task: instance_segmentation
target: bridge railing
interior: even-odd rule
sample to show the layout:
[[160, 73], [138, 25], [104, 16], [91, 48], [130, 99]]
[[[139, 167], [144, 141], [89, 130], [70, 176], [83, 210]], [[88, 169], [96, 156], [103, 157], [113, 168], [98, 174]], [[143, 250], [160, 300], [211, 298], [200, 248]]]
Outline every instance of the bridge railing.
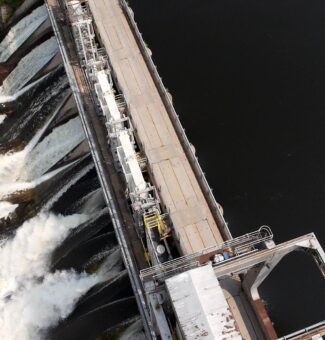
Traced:
[[[321, 337], [325, 335], [325, 321], [323, 321], [313, 325], [295, 332], [280, 338], [277, 340], [302, 339], [307, 339], [307, 335], [308, 337], [310, 334], [310, 339], [321, 339], [323, 338]], [[318, 331], [320, 332], [318, 334], [317, 330]], [[319, 337], [315, 337], [318, 336], [319, 334]]]
[[[169, 277], [201, 265], [199, 259], [203, 256], [207, 254], [213, 255], [219, 252], [225, 251], [229, 251], [230, 258], [224, 261], [228, 261], [248, 254], [253, 251], [257, 251], [257, 246], [273, 239], [273, 234], [271, 230], [268, 226], [263, 226], [255, 231], [210, 247], [202, 249], [202, 250], [192, 254], [183, 256], [152, 267], [141, 270], [140, 275], [142, 282], [153, 280], [158, 280], [156, 281], [164, 280]], [[239, 248], [242, 251], [238, 251]], [[213, 265], [219, 265], [217, 263]]]
[[221, 212], [218, 203], [217, 203], [203, 171], [193, 150], [178, 116], [176, 112], [166, 89], [160, 77], [146, 45], [134, 19], [134, 15], [132, 11], [125, 0], [119, 0], [120, 5], [124, 13], [137, 40], [139, 48], [156, 85], [159, 93], [174, 127], [186, 155], [189, 161], [202, 190], [206, 200], [219, 228], [222, 235], [225, 240], [232, 239], [232, 236]]

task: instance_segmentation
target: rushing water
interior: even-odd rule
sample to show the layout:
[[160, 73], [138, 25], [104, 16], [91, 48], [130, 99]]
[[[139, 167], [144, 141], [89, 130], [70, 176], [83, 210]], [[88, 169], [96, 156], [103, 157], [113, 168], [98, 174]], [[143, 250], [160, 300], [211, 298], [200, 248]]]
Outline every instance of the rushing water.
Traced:
[[[0, 96], [0, 288], [0, 339], [13, 340], [71, 339], [86, 340], [106, 336], [143, 338], [142, 326], [128, 276], [122, 262], [122, 258], [87, 145], [81, 123], [71, 97], [67, 79], [61, 64], [44, 75], [44, 69], [59, 50], [56, 41], [53, 37], [41, 43], [19, 61], [16, 67], [4, 80]], [[23, 44], [28, 44], [28, 38], [47, 17], [45, 7], [41, 6], [14, 26], [0, 44], [0, 58], [7, 58]]]
[[[130, 4], [135, 13], [135, 18], [146, 42], [151, 49], [161, 77], [173, 96], [176, 109], [192, 142], [217, 199], [222, 205], [231, 231], [234, 237], [253, 230], [264, 223], [271, 226], [277, 243], [313, 231], [325, 248], [324, 210], [325, 194], [325, 160], [323, 146], [325, 142], [325, 103], [323, 91], [325, 84], [325, 2], [321, 0], [246, 0], [205, 0], [151, 1], [131, 0]], [[287, 258], [262, 286], [262, 292], [278, 334], [284, 334], [323, 320], [325, 315], [325, 287], [318, 271], [311, 260], [299, 254]]]
[[59, 322], [59, 320], [70, 314], [79, 298], [90, 288], [99, 281], [97, 276], [80, 275], [74, 272], [61, 271], [51, 274], [47, 274], [41, 282], [28, 282], [20, 291], [16, 292], [14, 298], [11, 297], [0, 305], [0, 310], [2, 317], [0, 320], [0, 334], [3, 339], [19, 339], [24, 340], [39, 339], [46, 336], [45, 329]]
[[[272, 1], [207, 0], [149, 1], [132, 0], [131, 4], [142, 32], [153, 53], [161, 75], [174, 96], [175, 104], [218, 200], [224, 207], [226, 218], [234, 235], [239, 235], [252, 230], [262, 224], [271, 225], [277, 242], [314, 230], [324, 246], [323, 203], [325, 199], [324, 155], [321, 146], [324, 142], [324, 103], [322, 89], [325, 77], [324, 58], [324, 24], [325, 2], [318, 0], [308, 2], [300, 0]], [[4, 82], [1, 92], [0, 141], [3, 152], [0, 156], [0, 339], [84, 339], [113, 334], [118, 330], [122, 339], [142, 339], [143, 334], [130, 284], [122, 264], [113, 229], [103, 202], [98, 181], [86, 151], [71, 164], [69, 156], [82, 141], [83, 135], [79, 118], [72, 114], [56, 119], [56, 113], [68, 95], [67, 82], [61, 67], [32, 84], [28, 84], [59, 50], [53, 38], [38, 46], [22, 59]], [[325, 316], [324, 285], [309, 258], [299, 255], [286, 258], [263, 286], [262, 293], [280, 335], [321, 320]], [[15, 25], [0, 44], [0, 58], [7, 59], [19, 48], [46, 18], [43, 6]], [[14, 113], [7, 113], [8, 100], [17, 103]]]
[[30, 14], [21, 20], [13, 27], [10, 30], [6, 36], [2, 41], [0, 45], [0, 62], [5, 62], [28, 38], [46, 19], [48, 15], [45, 5], [42, 5], [36, 9]]
[[38, 144], [33, 150], [28, 157], [28, 161], [25, 166], [23, 178], [32, 179], [40, 176], [48, 170], [83, 141], [85, 137], [81, 125], [80, 118], [78, 117], [72, 119], [63, 125], [53, 130], [53, 132]]
[[[52, 116], [34, 136], [26, 147], [21, 151], [8, 153], [0, 156], [0, 197], [4, 197], [12, 192], [29, 188], [34, 186], [41, 182], [40, 179], [42, 175], [67, 154], [84, 139], [84, 135], [80, 125], [80, 120], [78, 117], [57, 128], [48, 136], [42, 141], [38, 143], [55, 116], [56, 112], [55, 110]], [[62, 131], [65, 135], [69, 133], [72, 134], [71, 143], [62, 143]], [[56, 137], [61, 137], [61, 139], [56, 140]], [[64, 141], [70, 140], [65, 138]], [[56, 171], [51, 176], [54, 175]]]
[[0, 219], [5, 218], [7, 218], [11, 212], [12, 213], [18, 206], [18, 204], [13, 204], [9, 202], [5, 201], [1, 201], [0, 204]]
[[7, 116], [4, 114], [2, 115], [0, 115], [0, 124], [5, 120]]

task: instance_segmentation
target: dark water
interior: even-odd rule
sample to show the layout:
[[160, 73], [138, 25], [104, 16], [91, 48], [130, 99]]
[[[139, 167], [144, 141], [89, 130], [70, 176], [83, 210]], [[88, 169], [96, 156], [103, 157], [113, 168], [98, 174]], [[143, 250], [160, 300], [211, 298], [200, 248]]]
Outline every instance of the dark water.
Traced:
[[[173, 95], [175, 106], [191, 141], [195, 145], [200, 162], [204, 169], [217, 199], [224, 207], [226, 219], [234, 236], [254, 230], [263, 223], [271, 226], [277, 243], [314, 231], [325, 248], [325, 149], [325, 2], [321, 0], [160, 0], [130, 0], [140, 29], [153, 54], [154, 60], [165, 84]], [[316, 267], [309, 258], [301, 254], [294, 254], [285, 259], [262, 286], [262, 296], [268, 303], [269, 312], [279, 334], [284, 334], [325, 319], [325, 286]]]

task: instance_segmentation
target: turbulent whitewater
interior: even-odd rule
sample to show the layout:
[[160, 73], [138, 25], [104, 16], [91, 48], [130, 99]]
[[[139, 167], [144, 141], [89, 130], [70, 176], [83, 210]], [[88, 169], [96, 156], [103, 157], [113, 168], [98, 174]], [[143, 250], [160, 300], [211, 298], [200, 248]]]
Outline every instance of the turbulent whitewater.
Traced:
[[[66, 216], [52, 213], [49, 209], [67, 190], [91, 169], [94, 165], [90, 165], [76, 174], [54, 197], [49, 197], [48, 201], [52, 202], [49, 208], [43, 208], [35, 217], [28, 219], [7, 239], [2, 238], [0, 245], [0, 339], [13, 340], [36, 340], [45, 338], [48, 327], [53, 326], [70, 314], [79, 298], [95, 284], [106, 278], [103, 274], [91, 275], [84, 273], [78, 273], [73, 270], [50, 272], [52, 252], [59, 246], [72, 230], [85, 223], [92, 217], [91, 213], [81, 213]], [[49, 180], [65, 170], [69, 164], [64, 165], [51, 172], [47, 171], [63, 158], [84, 139], [84, 135], [79, 118], [75, 117], [52, 129], [44, 136], [58, 113], [54, 111], [49, 113], [49, 117], [22, 151], [11, 151], [0, 156], [0, 225], [3, 218], [10, 222], [11, 215], [20, 205], [5, 200], [8, 195], [18, 191], [25, 191]], [[14, 94], [32, 77], [42, 68], [57, 51], [56, 41], [52, 38], [36, 48], [18, 64], [17, 68], [9, 75], [4, 84], [10, 94]], [[94, 206], [93, 213], [99, 207]], [[35, 112], [35, 119], [40, 112]], [[60, 88], [53, 84], [55, 90]]]
[[53, 326], [70, 314], [79, 298], [95, 284], [99, 282], [100, 278], [94, 275], [78, 274], [72, 271], [64, 271], [46, 275], [41, 282], [33, 281], [28, 281], [25, 286], [6, 299], [1, 299], [0, 304], [0, 338], [8, 340], [35, 340], [44, 339], [46, 335], [46, 330], [49, 326]]
[[5, 201], [0, 201], [0, 219], [3, 218], [7, 218], [10, 214], [11, 213], [18, 207], [18, 204], [13, 204], [9, 202]]
[[[0, 102], [2, 111], [0, 117], [1, 140], [0, 157], [0, 339], [11, 340], [78, 340], [101, 339], [102, 335], [124, 339], [143, 339], [143, 333], [132, 288], [123, 263], [119, 247], [89, 151], [77, 109], [72, 99], [67, 78], [58, 55], [59, 49], [55, 38], [40, 38], [38, 43], [34, 33], [48, 17], [45, 6], [40, 6], [13, 26], [0, 44], [0, 62], [7, 60], [21, 47], [20, 51], [31, 51], [21, 59], [0, 88]], [[35, 48], [27, 48], [31, 34]]]
[[[45, 126], [37, 133], [24, 150], [12, 153], [10, 152], [4, 155], [0, 155], [0, 198], [5, 197], [13, 192], [32, 188], [41, 183], [48, 178], [53, 176], [60, 170], [50, 173], [46, 176], [42, 177], [42, 175], [66, 155], [84, 139], [84, 134], [81, 128], [80, 118], [76, 117], [63, 125], [53, 130], [51, 134], [46, 137], [43, 141], [36, 145], [51, 121], [50, 119]], [[72, 136], [67, 139], [66, 136]]]
[[80, 224], [85, 222], [89, 217], [85, 215], [59, 216], [46, 212], [42, 212], [34, 218], [25, 222], [17, 231], [14, 237], [6, 241], [0, 249], [0, 296], [6, 296], [12, 292], [14, 292], [21, 286], [30, 280], [41, 277], [48, 271], [50, 258], [53, 251], [66, 237], [71, 230]]

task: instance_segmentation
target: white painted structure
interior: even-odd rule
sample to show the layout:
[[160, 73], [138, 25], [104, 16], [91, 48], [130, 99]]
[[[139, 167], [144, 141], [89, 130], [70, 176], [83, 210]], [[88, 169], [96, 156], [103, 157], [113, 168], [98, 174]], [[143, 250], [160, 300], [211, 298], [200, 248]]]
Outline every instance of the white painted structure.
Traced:
[[132, 208], [141, 218], [148, 208], [152, 208], [159, 209], [159, 203], [151, 193], [154, 188], [144, 179], [137, 155], [132, 125], [128, 117], [123, 114], [120, 109], [120, 99], [115, 94], [111, 74], [106, 55], [101, 50], [97, 48], [94, 31], [92, 25], [92, 19], [88, 15], [86, 10], [79, 1], [71, 1], [67, 3], [71, 9], [70, 13], [72, 18], [74, 18], [72, 26], [78, 49], [78, 52], [85, 67], [87, 76], [92, 82], [102, 111], [105, 117], [108, 134], [108, 139], [115, 163], [118, 169], [123, 172], [132, 204]]
[[210, 264], [187, 271], [172, 277], [166, 280], [166, 287], [172, 301], [172, 303], [178, 322], [180, 330], [184, 339], [204, 339], [208, 340], [221, 339], [242, 339], [238, 330], [237, 330], [234, 318], [230, 310], [222, 289], [214, 273], [211, 263]]
[[[167, 250], [170, 257], [169, 249], [166, 239], [169, 229], [165, 228], [161, 215], [160, 202], [155, 187], [145, 180], [142, 170], [143, 160], [139, 155], [132, 125], [126, 110], [126, 105], [122, 94], [116, 95], [107, 55], [104, 49], [98, 48], [91, 17], [88, 12], [87, 5], [77, 0], [66, 2], [80, 61], [88, 81], [96, 95], [97, 102], [105, 119], [105, 123], [107, 130], [108, 141], [114, 161], [115, 168], [123, 174], [126, 184], [126, 194], [130, 200], [130, 205], [132, 210], [138, 236], [146, 239], [151, 261], [156, 264], [166, 260], [166, 252], [161, 253], [161, 249]], [[165, 247], [158, 247], [162, 241]]]

